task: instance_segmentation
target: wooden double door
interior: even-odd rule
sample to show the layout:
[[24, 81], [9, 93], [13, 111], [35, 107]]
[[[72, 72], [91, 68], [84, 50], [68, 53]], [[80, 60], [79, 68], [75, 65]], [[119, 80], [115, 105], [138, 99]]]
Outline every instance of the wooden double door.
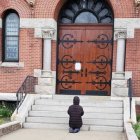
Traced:
[[88, 25], [89, 26], [73, 25], [62, 25], [59, 29], [58, 55], [57, 60], [57, 93], [60, 94], [76, 94], [99, 95], [110, 95], [111, 84], [112, 62], [112, 25], [96, 25], [92, 26]]

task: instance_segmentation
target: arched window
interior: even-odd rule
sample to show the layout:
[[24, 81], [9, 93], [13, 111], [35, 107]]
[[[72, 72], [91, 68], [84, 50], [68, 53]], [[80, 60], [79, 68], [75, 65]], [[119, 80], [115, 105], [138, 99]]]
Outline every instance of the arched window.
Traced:
[[65, 24], [78, 23], [103, 23], [101, 24], [113, 23], [113, 13], [111, 9], [106, 1], [107, 0], [69, 0], [63, 7], [60, 13], [59, 18], [59, 23]]
[[9, 11], [7, 11], [4, 16], [3, 21], [3, 61], [6, 62], [18, 62], [19, 60], [19, 17], [17, 13], [15, 11], [11, 10]]

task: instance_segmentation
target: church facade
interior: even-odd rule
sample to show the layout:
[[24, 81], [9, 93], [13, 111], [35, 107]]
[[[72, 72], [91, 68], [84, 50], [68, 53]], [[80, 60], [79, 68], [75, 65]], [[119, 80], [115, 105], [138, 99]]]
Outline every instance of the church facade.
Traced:
[[128, 79], [132, 78], [133, 95], [140, 96], [140, 79], [139, 81], [140, 73], [140, 31], [139, 0], [121, 0], [117, 2], [114, 0], [2, 0], [0, 6], [0, 39], [1, 37], [0, 46], [0, 94], [12, 93], [16, 93], [18, 89], [28, 75], [34, 75], [40, 81], [36, 87], [36, 92], [40, 93], [53, 94], [95, 95], [108, 96], [128, 96]]

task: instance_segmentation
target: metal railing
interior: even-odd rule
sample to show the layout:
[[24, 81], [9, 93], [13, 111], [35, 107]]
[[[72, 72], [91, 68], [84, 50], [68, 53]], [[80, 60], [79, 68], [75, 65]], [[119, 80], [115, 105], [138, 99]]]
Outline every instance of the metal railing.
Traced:
[[132, 79], [130, 77], [128, 80], [128, 85], [129, 89], [128, 90], [129, 104], [130, 110], [130, 114], [129, 118], [131, 119], [132, 107], [132, 98], [133, 94], [132, 89]]
[[34, 91], [35, 88], [34, 87], [37, 83], [37, 78], [32, 76], [27, 76], [26, 78], [19, 89], [18, 90], [16, 94], [17, 100], [17, 112], [18, 114], [18, 110], [21, 105], [23, 102], [27, 94], [31, 94], [35, 93], [35, 89]]

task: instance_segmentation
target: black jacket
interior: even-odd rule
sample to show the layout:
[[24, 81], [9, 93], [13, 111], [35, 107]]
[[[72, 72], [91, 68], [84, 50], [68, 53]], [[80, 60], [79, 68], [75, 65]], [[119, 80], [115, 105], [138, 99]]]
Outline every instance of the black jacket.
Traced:
[[80, 100], [78, 96], [75, 96], [73, 100], [73, 105], [70, 106], [68, 110], [68, 113], [70, 117], [69, 120], [69, 126], [72, 128], [80, 128], [81, 127], [83, 123], [82, 122], [82, 117], [80, 116], [83, 116], [84, 112], [82, 106], [79, 105]]

